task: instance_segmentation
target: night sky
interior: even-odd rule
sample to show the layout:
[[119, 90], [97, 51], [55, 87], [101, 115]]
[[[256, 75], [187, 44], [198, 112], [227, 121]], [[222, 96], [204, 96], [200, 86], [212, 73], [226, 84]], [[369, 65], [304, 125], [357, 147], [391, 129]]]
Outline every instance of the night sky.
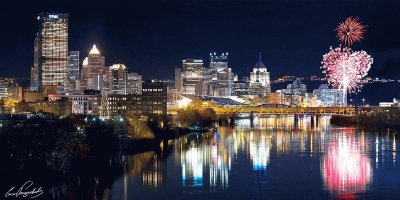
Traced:
[[69, 50], [79, 50], [81, 54], [81, 62], [95, 43], [106, 59], [106, 64], [125, 63], [131, 72], [139, 72], [147, 79], [155, 78], [164, 79], [174, 79], [174, 66], [180, 66], [183, 58], [204, 58], [207, 64], [209, 52], [230, 52], [230, 67], [240, 76], [247, 75], [258, 59], [258, 52], [262, 52], [264, 62], [274, 78], [284, 75], [295, 75], [302, 76], [317, 75], [321, 76], [320, 67], [322, 55], [328, 51], [330, 46], [339, 46], [334, 30], [338, 24], [348, 16], [358, 16], [368, 27], [365, 39], [352, 47], [357, 50], [366, 49], [375, 59], [371, 75], [389, 76], [400, 72], [400, 1], [366, 0], [352, 1], [314, 0], [285, 0], [266, 1], [260, 0], [165, 0], [155, 1], [151, 0], [133, 1], [82, 1], [62, 0], [36, 1], [14, 1], [1, 6], [0, 19], [2, 25], [0, 55], [0, 77], [9, 76], [28, 76], [33, 60], [33, 44], [38, 25], [36, 19], [38, 13], [43, 11], [64, 12], [69, 13]]

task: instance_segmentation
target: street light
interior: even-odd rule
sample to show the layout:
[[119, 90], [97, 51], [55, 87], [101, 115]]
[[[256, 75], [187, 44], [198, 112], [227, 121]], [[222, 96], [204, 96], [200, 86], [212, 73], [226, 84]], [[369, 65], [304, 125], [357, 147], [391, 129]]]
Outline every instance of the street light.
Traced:
[[362, 98], [363, 104], [364, 107], [365, 105], [365, 98]]

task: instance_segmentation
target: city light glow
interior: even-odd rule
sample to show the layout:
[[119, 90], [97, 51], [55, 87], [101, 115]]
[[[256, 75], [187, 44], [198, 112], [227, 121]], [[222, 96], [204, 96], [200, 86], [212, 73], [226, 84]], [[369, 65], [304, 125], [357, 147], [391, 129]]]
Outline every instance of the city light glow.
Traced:
[[178, 107], [181, 108], [185, 108], [189, 105], [192, 100], [188, 98], [183, 97], [182, 99], [178, 101]]

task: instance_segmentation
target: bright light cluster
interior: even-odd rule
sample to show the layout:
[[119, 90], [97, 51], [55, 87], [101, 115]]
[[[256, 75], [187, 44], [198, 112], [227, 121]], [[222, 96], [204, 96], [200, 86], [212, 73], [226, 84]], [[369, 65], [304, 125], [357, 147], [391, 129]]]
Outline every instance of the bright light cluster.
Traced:
[[359, 92], [362, 87], [363, 83], [362, 79], [366, 76], [373, 62], [373, 58], [364, 51], [354, 51], [349, 48], [345, 47], [341, 47], [335, 48], [330, 47], [330, 50], [327, 54], [323, 55], [322, 67], [321, 68], [326, 75], [329, 84], [334, 88], [341, 89], [345, 92]]

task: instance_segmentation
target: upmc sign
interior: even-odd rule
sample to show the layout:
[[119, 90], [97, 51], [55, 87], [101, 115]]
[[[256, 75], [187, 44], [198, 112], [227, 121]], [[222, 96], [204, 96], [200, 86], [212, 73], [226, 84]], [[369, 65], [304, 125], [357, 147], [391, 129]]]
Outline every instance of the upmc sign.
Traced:
[[58, 19], [60, 17], [57, 15], [53, 15], [55, 14], [47, 16], [51, 19]]

